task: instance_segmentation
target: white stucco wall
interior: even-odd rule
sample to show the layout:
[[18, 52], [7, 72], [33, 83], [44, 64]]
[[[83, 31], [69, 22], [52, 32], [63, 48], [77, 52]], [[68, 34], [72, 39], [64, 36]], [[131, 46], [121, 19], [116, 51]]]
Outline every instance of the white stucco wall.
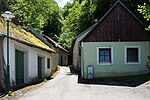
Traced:
[[[68, 53], [63, 50], [59, 49], [59, 53], [58, 51], [59, 57], [59, 62], [58, 60], [59, 63], [57, 64], [62, 65], [68, 65]], [[61, 60], [61, 55], [62, 57], [62, 63]]]
[[76, 71], [80, 69], [77, 69], [81, 66], [80, 65], [81, 60], [79, 54], [79, 41], [81, 40], [80, 36], [76, 41], [73, 48], [73, 66]]
[[[47, 58], [50, 58], [50, 62], [52, 62], [51, 53], [50, 53], [46, 51], [44, 51], [40, 49], [28, 46], [13, 40], [10, 40], [10, 54], [9, 52], [10, 56], [10, 78], [11, 82], [16, 80], [15, 77], [15, 51], [16, 49], [24, 52], [25, 59], [24, 63], [25, 61], [24, 72], [24, 82], [27, 83], [32, 81], [36, 79], [34, 78], [37, 78], [38, 74], [38, 69], [37, 62], [38, 64], [37, 60], [38, 56], [42, 57], [44, 58], [43, 73], [43, 78], [51, 75], [51, 68], [47, 68]], [[6, 52], [7, 54], [6, 38], [4, 40], [4, 55], [5, 61], [7, 64], [6, 60], [7, 62], [6, 58], [7, 60]], [[50, 65], [51, 67], [51, 64]]]

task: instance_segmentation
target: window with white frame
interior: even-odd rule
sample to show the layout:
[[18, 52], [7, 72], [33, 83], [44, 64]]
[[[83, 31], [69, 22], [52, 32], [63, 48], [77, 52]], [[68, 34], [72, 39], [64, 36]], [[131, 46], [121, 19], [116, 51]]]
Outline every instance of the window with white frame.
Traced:
[[125, 49], [125, 63], [129, 64], [132, 63], [130, 64], [134, 63], [132, 64], [136, 63], [136, 64], [140, 63], [140, 47], [138, 46], [126, 46]]
[[112, 47], [98, 47], [97, 50], [98, 52], [97, 56], [98, 54], [97, 60], [98, 64], [111, 64], [113, 62], [112, 59], [113, 58], [112, 54], [113, 52], [112, 51]]

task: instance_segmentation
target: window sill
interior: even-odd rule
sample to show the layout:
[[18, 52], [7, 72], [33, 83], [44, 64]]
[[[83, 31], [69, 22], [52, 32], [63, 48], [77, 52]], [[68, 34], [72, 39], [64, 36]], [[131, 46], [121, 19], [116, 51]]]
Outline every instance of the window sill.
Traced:
[[98, 65], [112, 65], [112, 63], [98, 63]]
[[141, 64], [138, 62], [134, 62], [136, 63], [132, 62], [134, 63], [124, 63], [127, 64]]

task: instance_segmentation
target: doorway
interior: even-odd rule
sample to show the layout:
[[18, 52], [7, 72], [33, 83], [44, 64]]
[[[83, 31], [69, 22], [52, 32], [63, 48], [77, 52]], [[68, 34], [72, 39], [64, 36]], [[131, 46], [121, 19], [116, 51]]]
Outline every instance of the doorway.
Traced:
[[24, 83], [24, 52], [17, 50], [15, 50], [15, 68], [16, 80], [16, 84], [20, 84]]
[[61, 56], [61, 65], [63, 65], [63, 56]]
[[43, 67], [43, 58], [39, 56], [38, 57], [38, 79], [42, 79], [42, 74], [43, 70], [42, 65]]

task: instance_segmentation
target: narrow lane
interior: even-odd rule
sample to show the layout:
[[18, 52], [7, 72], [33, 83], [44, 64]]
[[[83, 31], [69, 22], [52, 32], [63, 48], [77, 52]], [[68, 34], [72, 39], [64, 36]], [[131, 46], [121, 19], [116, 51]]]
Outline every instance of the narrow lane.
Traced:
[[31, 91], [28, 92], [21, 97], [20, 97], [16, 99], [23, 100], [149, 100], [150, 98], [150, 89], [146, 88], [146, 86], [145, 84], [137, 87], [116, 86], [106, 85], [100, 85], [84, 84], [80, 84], [76, 81], [78, 81], [78, 76], [76, 75], [72, 75], [68, 67], [61, 67], [60, 71], [56, 77], [54, 79], [50, 80], [40, 87]]

